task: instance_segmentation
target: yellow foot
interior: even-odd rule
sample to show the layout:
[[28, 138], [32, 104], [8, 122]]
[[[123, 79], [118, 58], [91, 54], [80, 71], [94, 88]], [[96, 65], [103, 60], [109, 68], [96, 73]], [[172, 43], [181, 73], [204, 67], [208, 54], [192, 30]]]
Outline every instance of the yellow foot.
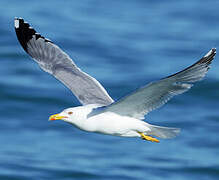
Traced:
[[140, 134], [142, 139], [145, 140], [153, 142], [158, 142], [156, 143], [161, 142], [159, 140], [150, 136], [146, 135], [143, 133], [139, 132], [139, 134]]

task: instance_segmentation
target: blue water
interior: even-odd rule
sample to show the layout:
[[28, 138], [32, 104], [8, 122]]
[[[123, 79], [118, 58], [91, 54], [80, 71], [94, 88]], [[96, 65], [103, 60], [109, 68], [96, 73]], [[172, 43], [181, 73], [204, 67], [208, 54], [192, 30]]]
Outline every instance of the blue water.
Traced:
[[152, 1], [120, 0], [112, 1], [88, 0], [60, 1], [56, 0], [36, 1], [12, 1], [1, 0], [0, 5], [0, 128], [0, 180], [45, 180], [49, 179], [58, 180], [88, 180], [92, 179], [108, 180], [112, 179], [123, 180], [158, 180], [219, 179], [219, 83], [219, 58], [216, 57], [208, 74], [204, 81], [198, 83], [187, 93], [176, 97], [163, 107], [147, 115], [147, 121], [153, 124], [182, 128], [182, 132], [177, 138], [170, 140], [163, 140], [158, 144], [143, 141], [139, 138], [122, 138], [83, 132], [61, 121], [47, 122], [49, 115], [59, 112], [68, 107], [79, 105], [78, 101], [72, 96], [71, 92], [55, 79], [40, 69], [25, 53], [18, 42], [14, 31], [13, 22], [14, 17], [22, 17], [32, 25], [37, 31], [57, 44], [74, 59], [78, 66], [101, 82], [113, 98], [117, 99], [153, 80], [161, 78], [176, 72], [193, 63], [210, 50], [210, 48], [219, 46], [219, 1], [200, 1], [196, 0], [184, 1]]

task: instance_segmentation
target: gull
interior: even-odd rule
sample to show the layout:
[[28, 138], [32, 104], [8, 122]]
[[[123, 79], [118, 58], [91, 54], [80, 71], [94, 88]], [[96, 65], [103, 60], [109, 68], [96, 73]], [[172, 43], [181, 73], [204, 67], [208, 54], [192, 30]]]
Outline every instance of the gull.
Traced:
[[21, 18], [15, 18], [15, 29], [18, 40], [23, 48], [43, 70], [52, 75], [70, 89], [82, 105], [82, 106], [67, 108], [60, 113], [49, 116], [49, 120], [62, 120], [73, 125], [78, 128], [85, 131], [99, 133], [116, 136], [127, 137], [139, 137], [145, 140], [153, 142], [159, 142], [159, 138], [167, 139], [176, 137], [180, 130], [179, 128], [165, 127], [150, 124], [144, 121], [147, 114], [151, 111], [163, 105], [174, 96], [185, 92], [193, 86], [193, 83], [201, 80], [205, 76], [216, 53], [216, 49], [212, 48], [209, 52], [198, 61], [185, 69], [172, 75], [150, 83], [140, 88], [128, 95], [116, 101], [112, 99], [102, 85], [94, 78], [90, 76], [77, 67], [74, 61], [56, 45], [50, 40], [42, 36], [38, 33], [26, 22]]

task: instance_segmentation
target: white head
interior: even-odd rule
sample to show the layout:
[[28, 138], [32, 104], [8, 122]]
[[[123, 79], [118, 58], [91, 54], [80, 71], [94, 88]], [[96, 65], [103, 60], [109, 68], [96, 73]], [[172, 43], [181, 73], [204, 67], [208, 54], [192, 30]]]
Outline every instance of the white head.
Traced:
[[62, 111], [61, 113], [52, 115], [49, 118], [49, 120], [61, 120], [74, 124], [78, 121], [81, 120], [82, 116], [81, 117], [80, 109], [76, 107], [77, 108], [69, 108]]
[[87, 115], [91, 112], [92, 109], [91, 108], [87, 108], [83, 106], [78, 106], [80, 107], [69, 108], [62, 111], [61, 113], [52, 115], [49, 118], [49, 120], [62, 120], [66, 122], [68, 122], [75, 125], [79, 125], [81, 123], [85, 120], [87, 119]]

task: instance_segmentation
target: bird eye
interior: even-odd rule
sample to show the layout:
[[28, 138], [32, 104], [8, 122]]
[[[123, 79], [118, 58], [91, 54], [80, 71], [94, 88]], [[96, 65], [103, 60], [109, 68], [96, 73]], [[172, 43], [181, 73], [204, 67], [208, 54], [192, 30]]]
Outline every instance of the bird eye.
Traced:
[[73, 114], [73, 112], [68, 112], [69, 115]]

